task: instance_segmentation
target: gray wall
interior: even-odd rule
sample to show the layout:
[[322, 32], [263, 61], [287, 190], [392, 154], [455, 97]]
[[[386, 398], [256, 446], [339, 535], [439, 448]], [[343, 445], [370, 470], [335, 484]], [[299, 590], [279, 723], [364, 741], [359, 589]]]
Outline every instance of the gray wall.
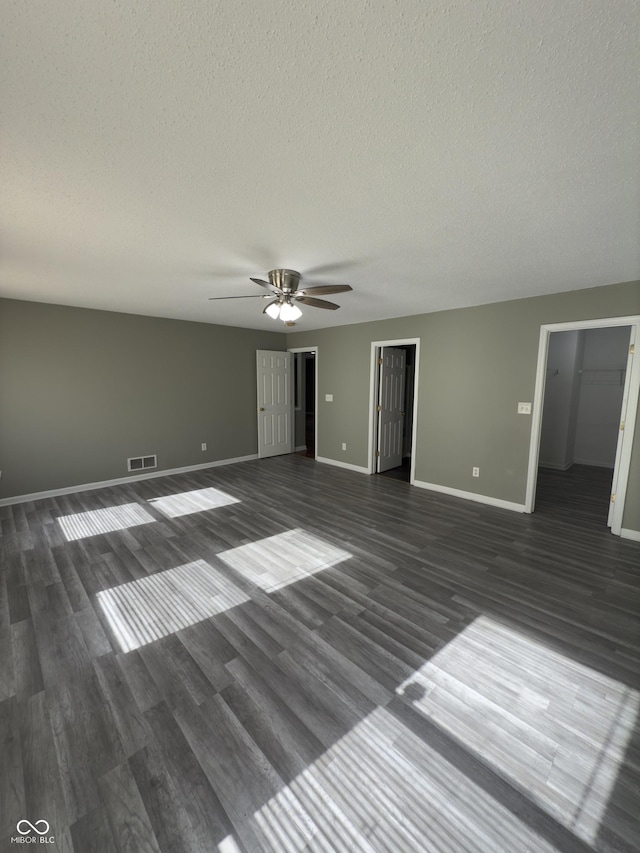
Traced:
[[[540, 328], [543, 324], [640, 314], [640, 281], [604, 287], [311, 332], [288, 334], [288, 346], [319, 345], [319, 440], [318, 455], [366, 468], [369, 416], [370, 341], [420, 337], [421, 346], [416, 455], [416, 479], [521, 504], [525, 501], [531, 418], [516, 413], [518, 401], [533, 401]], [[640, 431], [635, 438], [633, 463], [623, 526], [640, 531]], [[471, 477], [472, 466], [480, 466], [480, 479]], [[324, 402], [326, 392], [334, 395], [333, 403]], [[348, 451], [341, 452], [341, 442], [347, 442]]]
[[579, 398], [580, 380], [580, 369], [584, 347], [584, 331], [564, 331], [550, 334], [547, 364], [548, 365], [543, 406], [543, 415], [539, 453], [539, 462], [541, 466], [565, 470], [574, 463], [575, 436]]
[[[540, 325], [548, 323], [640, 314], [640, 281], [542, 297], [288, 335], [0, 299], [0, 498], [126, 476], [126, 457], [157, 452], [161, 468], [172, 468], [256, 453], [257, 445], [255, 406], [255, 350], [318, 345], [319, 455], [365, 467], [368, 459], [370, 341], [417, 337], [422, 339], [416, 449], [416, 479], [521, 504], [525, 497], [531, 418], [516, 414], [516, 403], [533, 399]], [[636, 432], [623, 526], [640, 531], [640, 426]], [[473, 465], [481, 467], [480, 479], [470, 476]], [[200, 452], [200, 442], [208, 441], [208, 453]], [[326, 392], [334, 394], [334, 403], [324, 402]]]
[[580, 371], [580, 389], [576, 423], [574, 457], [575, 463], [614, 468], [618, 439], [621, 410], [623, 402], [624, 380], [628, 356], [630, 327], [613, 327], [584, 330], [584, 351]]
[[[286, 350], [286, 336], [279, 332], [267, 332], [11, 300], [0, 301], [0, 498], [128, 476], [126, 458], [156, 453], [160, 469], [187, 466], [257, 453], [256, 400], [256, 348]], [[201, 442], [207, 442], [207, 452], [200, 451]]]
[[640, 434], [640, 406], [637, 412], [635, 428], [635, 440], [630, 465], [630, 476], [627, 489], [623, 526], [628, 529], [640, 531], [640, 442], [639, 438]]

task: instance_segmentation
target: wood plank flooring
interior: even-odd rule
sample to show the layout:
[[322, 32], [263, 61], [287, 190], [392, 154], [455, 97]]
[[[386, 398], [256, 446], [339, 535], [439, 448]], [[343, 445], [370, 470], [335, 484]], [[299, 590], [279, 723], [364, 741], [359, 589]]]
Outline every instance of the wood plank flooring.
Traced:
[[580, 465], [576, 464], [566, 471], [543, 468], [538, 469], [535, 512], [551, 515], [571, 525], [581, 527], [594, 527], [606, 525], [608, 515], [613, 473], [612, 469], [601, 467]]
[[392, 479], [354, 474], [293, 455], [42, 500], [0, 509], [2, 570], [0, 574], [0, 850], [18, 850], [16, 839], [50, 839], [48, 850], [84, 852], [393, 851], [548, 853], [640, 850], [640, 544], [613, 538], [599, 519], [572, 511], [539, 480], [539, 512], [525, 516], [415, 489]]

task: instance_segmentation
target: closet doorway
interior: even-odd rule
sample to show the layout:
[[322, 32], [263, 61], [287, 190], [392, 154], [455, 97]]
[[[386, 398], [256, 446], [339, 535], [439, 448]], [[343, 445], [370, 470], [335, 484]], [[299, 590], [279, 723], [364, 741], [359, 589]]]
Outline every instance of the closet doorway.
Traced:
[[559, 324], [542, 328], [532, 432], [526, 510], [561, 518], [586, 528], [609, 526], [613, 533], [620, 534], [640, 382], [639, 366], [633, 356], [639, 325], [635, 317], [570, 324]]

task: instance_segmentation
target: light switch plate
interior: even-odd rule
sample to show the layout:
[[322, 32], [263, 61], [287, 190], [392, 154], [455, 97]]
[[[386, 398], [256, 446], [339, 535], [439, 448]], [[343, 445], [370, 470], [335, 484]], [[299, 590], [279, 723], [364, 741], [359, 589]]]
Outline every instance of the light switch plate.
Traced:
[[518, 402], [518, 414], [531, 414], [531, 402]]
[[333, 394], [325, 394], [325, 401], [328, 402], [333, 402]]

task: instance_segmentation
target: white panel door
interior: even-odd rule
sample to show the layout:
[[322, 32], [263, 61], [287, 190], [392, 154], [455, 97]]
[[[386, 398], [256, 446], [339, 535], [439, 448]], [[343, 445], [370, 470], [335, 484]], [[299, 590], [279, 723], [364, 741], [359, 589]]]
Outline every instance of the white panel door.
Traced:
[[[636, 340], [636, 326], [631, 326], [630, 333], [629, 348], [623, 393], [623, 399], [620, 416], [620, 428], [618, 433], [618, 437], [612, 481], [611, 497], [609, 505], [609, 510], [607, 523], [609, 527], [613, 527], [614, 518], [620, 505], [616, 506], [615, 498], [617, 494], [620, 475], [620, 464], [621, 460], [629, 399], [631, 378]], [[622, 519], [620, 516], [619, 521], [621, 525]]]
[[292, 432], [293, 410], [291, 393], [292, 389], [291, 354], [287, 352], [271, 351], [257, 351], [257, 393], [258, 415], [258, 456], [261, 458], [293, 452], [293, 437]]
[[402, 459], [404, 416], [404, 393], [406, 353], [404, 349], [385, 347], [382, 351], [382, 359], [379, 394], [379, 427], [378, 432], [379, 440], [378, 473], [402, 465]]

